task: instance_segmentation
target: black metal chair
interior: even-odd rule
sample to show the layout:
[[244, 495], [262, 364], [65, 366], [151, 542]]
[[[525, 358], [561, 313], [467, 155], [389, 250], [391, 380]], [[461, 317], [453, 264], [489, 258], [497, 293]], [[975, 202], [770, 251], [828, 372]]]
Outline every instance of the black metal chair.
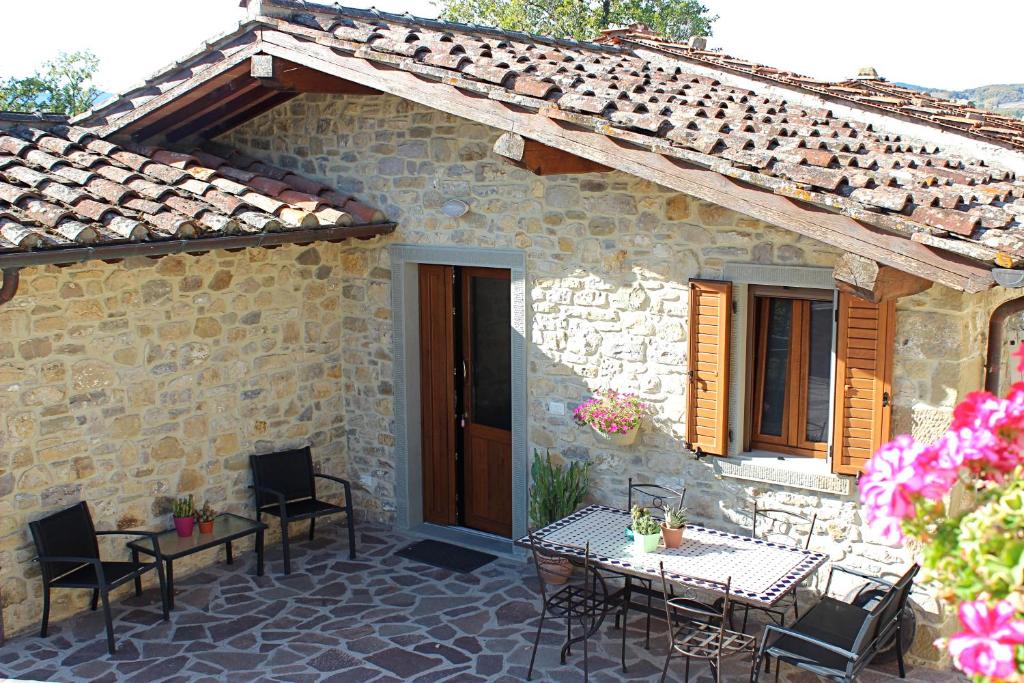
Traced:
[[[652, 580], [623, 575], [626, 579], [625, 598], [622, 603], [622, 608], [616, 616], [616, 628], [620, 626], [621, 618], [622, 638], [622, 651], [621, 656], [623, 671], [627, 670], [625, 659], [626, 618], [630, 607], [642, 607], [641, 603], [634, 603], [630, 601], [634, 594], [646, 597], [645, 650], [650, 648], [651, 619], [654, 612], [653, 600], [663, 600], [664, 596], [654, 588]], [[634, 504], [649, 510], [655, 510], [663, 517], [663, 508], [667, 506], [682, 507], [685, 499], [686, 488], [675, 489], [660, 484], [650, 483], [635, 483], [630, 477], [628, 483], [627, 511], [631, 511]]]
[[[356, 547], [351, 487], [348, 481], [340, 478], [315, 472], [310, 447], [250, 456], [256, 502], [256, 516], [258, 521], [264, 513], [280, 518], [285, 575], [291, 572], [288, 526], [292, 521], [309, 520], [309, 540], [314, 538], [316, 518], [345, 512], [347, 520], [350, 559], [356, 559]], [[315, 483], [317, 478], [333, 481], [343, 485], [345, 501], [342, 507], [318, 499]]]
[[[564, 665], [572, 644], [583, 641], [584, 680], [589, 681], [588, 639], [597, 632], [620, 593], [616, 592], [610, 593], [604, 578], [590, 561], [589, 543], [585, 548], [577, 548], [585, 557], [576, 574], [569, 577], [568, 584], [548, 595], [548, 583], [553, 579], [564, 580], [562, 575], [551, 570], [544, 559], [552, 556], [539, 549], [539, 542], [528, 528], [531, 549], [537, 574], [542, 602], [542, 608], [526, 680], [531, 680], [538, 647], [545, 621], [548, 616], [566, 620], [566, 641], [560, 652], [560, 661]], [[583, 634], [574, 638], [572, 633], [573, 621], [578, 622]]]
[[[915, 563], [897, 582], [891, 583], [855, 570], [833, 565], [826, 587], [826, 596], [788, 629], [771, 623], [766, 625], [751, 674], [753, 683], [758, 680], [762, 660], [776, 659], [776, 681], [782, 662], [833, 681], [850, 682], [872, 661], [877, 653], [895, 639], [900, 678], [905, 677], [902, 636], [902, 616], [919, 566]], [[827, 596], [835, 570], [853, 575], [887, 587], [885, 595], [869, 610]]]
[[[93, 590], [91, 609], [95, 611], [102, 600], [109, 654], [115, 654], [115, 641], [109, 597], [109, 591], [134, 579], [136, 595], [141, 595], [141, 575], [155, 568], [158, 573], [163, 615], [164, 620], [169, 619], [168, 599], [162, 561], [157, 534], [153, 532], [130, 530], [96, 531], [87, 503], [83, 501], [73, 506], [44, 518], [29, 523], [43, 580], [43, 609], [40, 637], [47, 637], [51, 588], [83, 588]], [[153, 562], [108, 561], [100, 560], [98, 538], [102, 535], [129, 535], [151, 538], [154, 551]]]
[[[752, 636], [726, 628], [731, 606], [730, 596], [731, 578], [727, 578], [725, 583], [705, 580], [714, 591], [723, 593], [720, 608], [707, 606], [685, 598], [670, 598], [664, 601], [669, 646], [660, 681], [664, 682], [673, 656], [682, 656], [685, 660], [685, 681], [689, 680], [690, 659], [707, 661], [716, 683], [721, 681], [721, 664], [724, 657], [746, 654], [753, 655], [755, 641]], [[660, 566], [663, 595], [670, 595], [663, 562]]]
[[[762, 533], [783, 526], [788, 534], [798, 530], [807, 535], [802, 545], [803, 549], [808, 549], [815, 530], [817, 517], [816, 512], [809, 517], [805, 515], [781, 509], [759, 507], [755, 500], [754, 505], [751, 538], [758, 538], [759, 523]], [[741, 631], [746, 632], [750, 610], [762, 611], [771, 619], [780, 625], [785, 626], [786, 614], [792, 609], [795, 619], [799, 619], [798, 592], [798, 585], [779, 602], [780, 608], [757, 607], [745, 603]], [[730, 624], [732, 618], [730, 613]]]

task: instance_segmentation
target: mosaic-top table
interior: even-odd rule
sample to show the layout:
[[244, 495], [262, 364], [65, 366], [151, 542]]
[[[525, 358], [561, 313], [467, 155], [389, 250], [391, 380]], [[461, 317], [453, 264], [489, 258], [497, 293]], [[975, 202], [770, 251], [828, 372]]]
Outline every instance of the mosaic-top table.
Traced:
[[[601, 505], [591, 505], [533, 533], [540, 548], [563, 556], [583, 560], [582, 548], [589, 543], [592, 562], [601, 567], [647, 579], [660, 579], [660, 564], [664, 563], [667, 579], [682, 586], [718, 592], [715, 583], [731, 579], [731, 597], [736, 601], [763, 607], [771, 607], [826, 562], [828, 555], [796, 547], [693, 525], [686, 525], [682, 545], [674, 550], [661, 547], [654, 553], [634, 554], [633, 545], [625, 536], [625, 528], [632, 521], [628, 512]], [[529, 548], [531, 539], [527, 536], [515, 543]]]

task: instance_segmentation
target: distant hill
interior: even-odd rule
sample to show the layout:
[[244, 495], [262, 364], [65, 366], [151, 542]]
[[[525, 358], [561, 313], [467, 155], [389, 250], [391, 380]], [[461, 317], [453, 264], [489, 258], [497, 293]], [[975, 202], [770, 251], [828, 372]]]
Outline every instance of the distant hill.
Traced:
[[998, 112], [998, 113], [1019, 118], [1024, 118], [1024, 84], [1000, 84], [988, 85], [962, 90], [951, 90], [926, 87], [905, 83], [896, 83], [900, 86], [929, 93], [937, 97], [958, 100], [969, 100], [974, 102], [976, 106]]

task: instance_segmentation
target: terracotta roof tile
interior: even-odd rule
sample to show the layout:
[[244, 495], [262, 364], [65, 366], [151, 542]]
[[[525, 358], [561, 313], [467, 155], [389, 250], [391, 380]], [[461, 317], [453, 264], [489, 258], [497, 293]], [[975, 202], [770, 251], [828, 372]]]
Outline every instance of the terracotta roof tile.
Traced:
[[[625, 31], [612, 32], [613, 45], [560, 41], [538, 36], [343, 7], [268, 1], [277, 5], [273, 14], [187, 59], [84, 118], [105, 135], [118, 130], [117, 115], [145, 106], [158, 93], [252, 45], [256, 26], [327, 45], [338, 52], [484, 96], [660, 154], [703, 166], [768, 191], [809, 202], [890, 232], [960, 254], [991, 256], [997, 265], [1024, 264], [1024, 211], [1016, 199], [1024, 196], [1024, 183], [1010, 169], [1024, 167], [1024, 123], [877, 80], [828, 83], [734, 58]], [[123, 149], [95, 158], [78, 149], [56, 155], [77, 168], [117, 181], [99, 167], [114, 164], [152, 176], [147, 165], [162, 159], [189, 173], [189, 180], [157, 179], [238, 220], [240, 230], [261, 229], [259, 214], [286, 221], [282, 199], [290, 197], [301, 204], [287, 207], [325, 218], [324, 205], [362, 222], [377, 220], [381, 213], [308, 180], [296, 180], [291, 173], [216, 145], [203, 145], [202, 154], [181, 149], [175, 156], [155, 150], [139, 159]], [[1009, 168], [967, 159], [962, 150], [978, 149], [982, 158], [991, 151], [990, 142], [1013, 156]], [[22, 159], [25, 145], [0, 138], [0, 150]], [[72, 142], [96, 139], [77, 129], [60, 135]], [[953, 135], [960, 153], [940, 148]], [[41, 158], [31, 167], [43, 173], [51, 161]], [[928, 132], [912, 139], [898, 133], [907, 130]]]
[[[353, 200], [328, 189], [324, 184], [282, 171], [287, 182], [261, 175], [256, 171], [274, 172], [271, 167], [229, 150], [185, 152], [139, 146], [127, 149], [100, 138], [86, 129], [57, 124], [48, 129], [34, 128], [0, 116], [0, 252], [49, 249], [79, 245], [167, 239], [198, 239], [210, 235], [385, 222], [382, 213], [359, 203], [356, 211], [343, 208]], [[245, 162], [257, 171], [239, 169], [224, 161]]]

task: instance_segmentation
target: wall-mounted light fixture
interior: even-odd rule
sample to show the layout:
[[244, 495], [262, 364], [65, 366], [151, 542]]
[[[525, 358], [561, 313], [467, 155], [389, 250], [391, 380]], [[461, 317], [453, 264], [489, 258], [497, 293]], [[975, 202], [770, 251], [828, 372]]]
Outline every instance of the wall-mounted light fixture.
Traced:
[[450, 199], [443, 204], [441, 208], [442, 213], [451, 218], [458, 218], [465, 215], [469, 210], [469, 205], [464, 201], [456, 199]]

